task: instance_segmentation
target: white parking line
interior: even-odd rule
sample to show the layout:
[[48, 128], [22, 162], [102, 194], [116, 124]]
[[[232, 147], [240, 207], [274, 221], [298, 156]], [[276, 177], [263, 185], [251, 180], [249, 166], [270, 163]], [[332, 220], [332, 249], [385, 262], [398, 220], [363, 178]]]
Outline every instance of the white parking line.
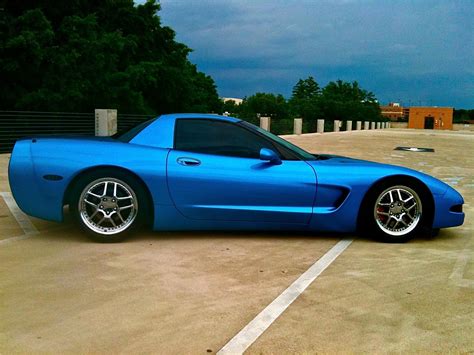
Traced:
[[474, 280], [464, 278], [464, 273], [467, 266], [473, 255], [472, 249], [469, 245], [464, 249], [462, 250], [457, 259], [452, 273], [449, 278], [455, 284], [460, 287], [465, 287], [474, 288]]
[[14, 217], [26, 235], [7, 239], [0, 241], [2, 243], [14, 239], [16, 240], [21, 239], [25, 239], [29, 237], [38, 233], [38, 231], [32, 223], [26, 214], [23, 213], [17, 205], [11, 193], [9, 192], [0, 192], [0, 196], [2, 196], [7, 206]]
[[31, 233], [29, 234], [25, 234], [20, 236], [12, 237], [1, 240], [0, 241], [0, 245], [3, 245], [11, 243], [17, 241], [27, 239], [33, 236], [38, 233]]
[[264, 333], [269, 326], [287, 309], [292, 302], [296, 300], [299, 296], [351, 243], [353, 239], [343, 239], [334, 246], [295, 281], [261, 312], [236, 335], [220, 350], [216, 353], [219, 355], [230, 354], [241, 354], [252, 345], [259, 336]]

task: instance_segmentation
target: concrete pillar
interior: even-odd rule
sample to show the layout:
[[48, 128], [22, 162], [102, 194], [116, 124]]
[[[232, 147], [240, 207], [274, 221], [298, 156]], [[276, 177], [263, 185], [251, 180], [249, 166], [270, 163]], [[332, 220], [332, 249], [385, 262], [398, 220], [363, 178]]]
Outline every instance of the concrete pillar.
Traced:
[[95, 109], [95, 136], [111, 136], [117, 133], [117, 110], [113, 109]]
[[381, 128], [381, 122], [377, 122], [377, 124], [376, 128], [379, 129]]
[[352, 131], [352, 122], [353, 121], [350, 120], [346, 121], [346, 131]]
[[271, 122], [271, 118], [269, 117], [260, 117], [260, 128], [264, 129], [268, 131], [270, 131]]
[[391, 122], [388, 122], [388, 128], [391, 128]]
[[357, 121], [356, 124], [356, 130], [361, 130], [362, 124], [362, 122], [361, 121]]
[[370, 122], [370, 129], [374, 130], [375, 128], [375, 122]]
[[318, 119], [317, 122], [317, 133], [324, 133], [324, 119]]
[[364, 121], [364, 130], [369, 130], [369, 121]]
[[295, 118], [294, 121], [294, 126], [293, 133], [297, 135], [301, 135], [302, 133], [302, 129], [303, 119], [301, 118]]
[[333, 131], [335, 132], [339, 132], [340, 128], [339, 130], [340, 121], [338, 120], [334, 120], [334, 126]]

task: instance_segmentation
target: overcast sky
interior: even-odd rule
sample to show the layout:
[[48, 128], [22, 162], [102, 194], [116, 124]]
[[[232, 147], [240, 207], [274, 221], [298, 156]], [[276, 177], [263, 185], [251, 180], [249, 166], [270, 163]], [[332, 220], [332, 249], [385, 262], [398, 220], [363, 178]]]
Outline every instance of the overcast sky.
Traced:
[[311, 75], [323, 86], [330, 80], [358, 81], [362, 87], [374, 92], [381, 103], [394, 101], [409, 105], [426, 105], [453, 106], [459, 108], [474, 108], [474, 0], [454, 1], [436, 1], [336, 0], [329, 1], [279, 0], [161, 0], [162, 8], [160, 14], [163, 24], [171, 27], [176, 31], [177, 39], [193, 49], [190, 59], [202, 71], [212, 76], [216, 82], [220, 97], [248, 97], [258, 91], [280, 93], [288, 97], [297, 80]]

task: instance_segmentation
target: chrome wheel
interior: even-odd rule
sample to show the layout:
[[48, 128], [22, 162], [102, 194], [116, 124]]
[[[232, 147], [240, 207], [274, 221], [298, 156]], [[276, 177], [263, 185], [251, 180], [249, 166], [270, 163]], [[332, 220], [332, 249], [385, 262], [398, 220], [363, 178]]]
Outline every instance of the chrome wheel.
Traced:
[[416, 228], [420, 221], [422, 213], [422, 205], [421, 200], [416, 192], [409, 187], [400, 185], [391, 187], [383, 191], [379, 196], [376, 201], [374, 209], [374, 216], [377, 224], [384, 233], [393, 236], [403, 236], [411, 232]]
[[124, 231], [132, 225], [137, 216], [138, 208], [138, 202], [135, 193], [132, 188], [122, 181], [114, 178], [102, 178], [89, 183], [83, 190], [80, 196], [78, 204], [78, 209], [82, 220], [87, 227], [94, 232], [104, 235], [113, 235]]

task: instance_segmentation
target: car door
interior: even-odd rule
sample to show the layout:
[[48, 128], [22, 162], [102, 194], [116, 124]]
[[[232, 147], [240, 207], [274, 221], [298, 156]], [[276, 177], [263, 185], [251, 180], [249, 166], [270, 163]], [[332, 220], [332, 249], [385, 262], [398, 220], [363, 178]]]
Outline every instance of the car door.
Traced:
[[167, 178], [170, 195], [177, 209], [185, 216], [193, 219], [307, 224], [311, 216], [316, 189], [316, 178], [313, 168], [303, 160], [284, 160], [278, 165], [259, 159], [260, 148], [268, 148], [276, 151], [272, 142], [234, 123], [209, 119], [176, 119], [174, 149], [170, 150], [167, 160]]

